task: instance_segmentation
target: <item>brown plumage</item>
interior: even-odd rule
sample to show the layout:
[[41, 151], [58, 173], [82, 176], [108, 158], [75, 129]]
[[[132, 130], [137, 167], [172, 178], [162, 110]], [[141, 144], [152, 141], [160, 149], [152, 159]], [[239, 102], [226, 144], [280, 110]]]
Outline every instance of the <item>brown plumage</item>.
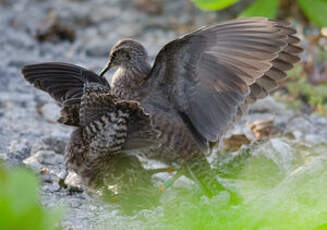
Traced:
[[[168, 164], [178, 163], [183, 173], [198, 183], [209, 197], [224, 188], [216, 179], [204, 155], [210, 146], [214, 145], [235, 120], [245, 112], [248, 103], [264, 97], [278, 87], [280, 81], [286, 77], [286, 71], [292, 68], [294, 63], [300, 61], [299, 54], [302, 50], [298, 45], [299, 41], [289, 23], [259, 18], [245, 18], [225, 22], [215, 25], [204, 27], [171, 42], [164, 46], [159, 53], [152, 68], [147, 61], [147, 54], [143, 46], [134, 40], [126, 39], [119, 41], [111, 50], [108, 65], [99, 76], [79, 67], [61, 63], [49, 63], [27, 66], [23, 70], [24, 78], [40, 89], [46, 91], [53, 97], [64, 105], [60, 122], [78, 127], [74, 133], [67, 153], [69, 162], [76, 158], [79, 163], [74, 170], [84, 177], [82, 165], [87, 165], [88, 170], [101, 169], [96, 161], [114, 154], [142, 148], [141, 152], [148, 157], [163, 161]], [[118, 124], [124, 124], [124, 130], [116, 129], [113, 120], [108, 121], [108, 126], [100, 124], [102, 117], [114, 113], [123, 120]], [[112, 66], [119, 67], [112, 79], [111, 90], [102, 76]], [[83, 85], [88, 81], [94, 86], [88, 91]], [[110, 136], [120, 132], [121, 139]], [[99, 92], [95, 88], [104, 88], [108, 90]], [[75, 144], [75, 139], [82, 143]], [[88, 123], [91, 132], [87, 131]], [[88, 165], [91, 160], [92, 166]]]

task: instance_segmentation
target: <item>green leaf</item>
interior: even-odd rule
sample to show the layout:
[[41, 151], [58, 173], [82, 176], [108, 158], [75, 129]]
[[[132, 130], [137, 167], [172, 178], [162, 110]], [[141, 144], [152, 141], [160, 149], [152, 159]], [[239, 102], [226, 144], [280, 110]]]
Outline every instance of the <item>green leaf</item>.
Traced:
[[23, 169], [21, 168], [8, 170], [3, 167], [0, 161], [0, 229], [21, 230], [19, 229], [30, 230], [59, 230], [60, 228], [58, 224], [62, 216], [62, 211], [59, 209], [54, 209], [44, 208], [40, 203], [40, 199], [38, 191], [39, 183], [39, 179], [29, 170]]
[[193, 0], [196, 6], [203, 10], [211, 11], [220, 10], [228, 7], [239, 1], [240, 0]]
[[255, 2], [241, 13], [240, 17], [246, 17], [261, 16], [273, 19], [274, 18], [275, 18], [277, 14], [278, 4], [278, 0], [256, 0]]
[[318, 26], [322, 27], [326, 27], [327, 25], [327, 0], [298, 0], [298, 2], [302, 10], [305, 14], [312, 22]]
[[8, 193], [7, 194], [8, 198], [12, 199], [12, 207], [14, 211], [18, 214], [22, 213], [34, 206], [36, 204], [38, 204], [38, 197], [37, 188], [39, 184], [37, 179], [31, 172], [24, 169], [17, 169], [13, 171], [8, 175], [8, 180], [6, 188]]

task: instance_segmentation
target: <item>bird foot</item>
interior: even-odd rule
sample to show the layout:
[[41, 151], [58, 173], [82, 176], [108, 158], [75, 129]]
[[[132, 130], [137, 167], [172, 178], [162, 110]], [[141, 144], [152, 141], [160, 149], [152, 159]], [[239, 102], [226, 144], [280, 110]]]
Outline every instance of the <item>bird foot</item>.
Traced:
[[68, 175], [68, 171], [66, 170], [64, 170], [62, 177], [61, 175], [58, 181], [59, 188], [58, 191], [62, 189], [66, 190], [70, 193], [68, 194], [81, 193], [84, 191], [81, 187], [72, 185], [66, 183], [65, 181]]
[[69, 194], [80, 193], [82, 193], [84, 191], [81, 187], [72, 185], [65, 183], [65, 179], [61, 178], [60, 178], [58, 182], [59, 187], [58, 191], [63, 189], [67, 191], [68, 191]]

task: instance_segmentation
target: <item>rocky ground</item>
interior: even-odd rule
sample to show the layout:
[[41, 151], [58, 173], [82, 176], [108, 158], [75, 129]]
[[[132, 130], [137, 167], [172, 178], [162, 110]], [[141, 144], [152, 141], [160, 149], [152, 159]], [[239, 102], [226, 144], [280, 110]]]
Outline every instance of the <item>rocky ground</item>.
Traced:
[[[78, 64], [98, 72], [104, 66], [109, 49], [119, 39], [125, 37], [135, 38], [143, 42], [152, 58], [165, 43], [183, 33], [199, 26], [225, 18], [226, 14], [202, 13], [186, 0], [179, 1], [169, 0], [162, 4], [155, 0], [146, 2], [141, 0], [128, 1], [110, 0], [60, 0], [56, 1], [24, 0], [11, 1], [7, 0], [0, 0], [0, 114], [0, 158], [4, 159], [9, 167], [24, 164], [32, 168], [41, 175], [43, 183], [41, 190], [43, 204], [47, 206], [66, 206], [66, 216], [62, 223], [64, 229], [93, 229], [97, 227], [109, 229], [160, 229], [149, 221], [149, 215], [161, 215], [163, 211], [159, 207], [154, 211], [145, 210], [132, 217], [121, 215], [115, 205], [103, 203], [82, 193], [69, 194], [66, 190], [58, 190], [58, 178], [63, 167], [63, 154], [71, 129], [55, 123], [60, 109], [49, 96], [33, 88], [24, 81], [20, 73], [21, 67], [26, 64], [48, 61], [63, 61]], [[278, 175], [276, 183], [294, 182], [302, 174], [308, 177], [315, 175], [320, 178], [326, 177], [327, 127], [327, 118], [299, 113], [288, 109], [282, 104], [278, 103], [271, 97], [253, 104], [247, 116], [227, 135], [244, 134], [251, 143], [250, 147], [251, 151], [236, 151], [230, 154], [209, 156], [212, 163], [217, 167], [222, 175], [230, 174], [230, 168], [240, 168], [233, 165], [234, 160], [246, 152], [246, 159], [255, 159], [259, 157], [265, 159]], [[267, 119], [273, 117], [273, 122], [267, 126], [269, 131], [273, 126], [276, 131], [269, 139], [262, 141], [255, 141], [255, 129], [253, 133], [246, 123]], [[245, 185], [246, 179], [240, 177], [237, 181], [226, 179], [227, 183], [231, 183], [242, 189], [242, 193], [252, 199]], [[190, 187], [195, 185], [181, 181], [178, 186]], [[175, 196], [174, 189], [169, 192], [170, 199]], [[237, 6], [227, 14], [233, 16], [233, 10], [237, 11]]]

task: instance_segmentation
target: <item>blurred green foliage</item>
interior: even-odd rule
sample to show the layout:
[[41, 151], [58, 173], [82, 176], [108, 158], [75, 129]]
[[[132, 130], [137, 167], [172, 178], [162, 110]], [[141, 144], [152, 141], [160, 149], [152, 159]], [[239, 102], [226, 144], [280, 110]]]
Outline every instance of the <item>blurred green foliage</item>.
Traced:
[[315, 110], [315, 112], [321, 115], [327, 116], [327, 83], [322, 83], [318, 85], [313, 85], [308, 82], [306, 74], [303, 69], [302, 65], [298, 64], [288, 74], [289, 78], [287, 83], [285, 87], [287, 88], [288, 94], [283, 94], [278, 91], [275, 95], [275, 99], [285, 102], [294, 108], [301, 108], [301, 103], [305, 103]]
[[277, 16], [278, 2], [277, 0], [258, 0], [255, 2], [249, 7], [242, 12], [240, 16], [243, 17], [261, 16], [270, 18], [274, 18]]
[[[312, 22], [318, 26], [323, 27], [327, 26], [327, 0], [296, 0], [303, 12], [308, 18]], [[275, 18], [277, 15], [278, 9], [282, 0], [257, 0], [240, 14], [241, 17], [245, 17], [262, 16], [270, 18]], [[194, 3], [200, 8], [204, 10], [211, 10], [211, 11], [224, 9], [238, 2], [238, 0], [193, 0]]]
[[4, 168], [0, 161], [0, 230], [49, 230], [60, 229], [58, 224], [61, 216], [59, 210], [47, 210], [41, 206], [38, 191], [39, 181], [33, 173], [26, 169], [21, 168], [8, 170]]
[[213, 10], [220, 10], [228, 7], [239, 1], [240, 0], [193, 0], [196, 5], [200, 8], [204, 10], [212, 11]]
[[311, 21], [317, 25], [322, 27], [326, 27], [327, 25], [327, 0], [297, 0], [302, 10], [305, 14]]
[[[167, 190], [163, 196], [160, 208], [145, 211], [129, 219], [123, 217], [117, 221], [110, 219], [107, 224], [98, 229], [134, 229], [179, 230], [183, 229], [192, 230], [319, 230], [326, 229], [327, 223], [327, 176], [326, 167], [327, 159], [324, 157], [327, 145], [314, 145], [309, 148], [301, 145], [294, 145], [293, 157], [292, 170], [286, 171], [283, 163], [276, 163], [275, 158], [266, 157], [278, 154], [274, 151], [270, 152], [263, 148], [256, 149], [255, 145], [250, 147], [248, 157], [242, 158], [237, 158], [239, 168], [234, 168], [229, 172], [233, 172], [232, 179], [228, 179], [228, 174], [223, 181], [229, 185], [233, 184], [241, 194], [244, 200], [240, 205], [228, 205], [229, 194], [225, 191], [210, 199], [204, 196], [197, 186], [189, 187], [177, 187]], [[290, 146], [291, 142], [284, 139], [278, 142], [284, 146]]]

